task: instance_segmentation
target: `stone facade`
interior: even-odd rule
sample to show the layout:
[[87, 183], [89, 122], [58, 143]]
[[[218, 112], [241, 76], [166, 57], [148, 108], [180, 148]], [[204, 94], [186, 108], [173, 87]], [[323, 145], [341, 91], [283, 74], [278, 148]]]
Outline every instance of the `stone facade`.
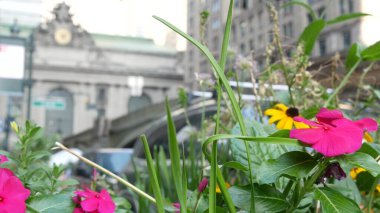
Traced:
[[[107, 121], [121, 116], [135, 109], [163, 101], [166, 96], [172, 97], [176, 95], [177, 88], [183, 84], [183, 72], [176, 68], [177, 51], [172, 48], [154, 45], [153, 40], [139, 37], [115, 36], [89, 33], [80, 27], [73, 24], [69, 8], [65, 3], [61, 3], [53, 11], [55, 18], [33, 30], [35, 50], [33, 56], [33, 77], [32, 102], [39, 100], [64, 102], [64, 109], [49, 109], [32, 105], [31, 112], [31, 120], [44, 127], [50, 134], [59, 133], [62, 137], [81, 132], [94, 126], [94, 121], [99, 119]], [[26, 112], [26, 103], [24, 109]]]

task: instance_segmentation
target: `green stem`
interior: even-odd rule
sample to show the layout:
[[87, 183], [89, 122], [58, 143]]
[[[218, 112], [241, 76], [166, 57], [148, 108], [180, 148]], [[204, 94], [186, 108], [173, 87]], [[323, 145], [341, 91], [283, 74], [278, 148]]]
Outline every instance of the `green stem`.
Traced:
[[371, 213], [372, 204], [373, 202], [376, 188], [380, 179], [380, 175], [378, 175], [375, 179], [371, 187], [369, 200], [367, 210], [368, 213]]
[[88, 159], [77, 154], [62, 144], [58, 142], [56, 142], [55, 145], [61, 149], [66, 151], [75, 156], [85, 163], [97, 169], [114, 178], [122, 184], [126, 186], [141, 196], [144, 197], [153, 203], [156, 203], [156, 200], [152, 197], [135, 186], [127, 181], [118, 176], [110, 171], [99, 165], [89, 160]]
[[361, 60], [359, 59], [352, 67], [349, 71], [345, 76], [341, 82], [338, 86], [334, 91], [332, 95], [330, 95], [330, 96], [326, 102], [325, 101], [324, 107], [330, 106], [329, 105], [330, 103], [333, 99], [340, 91], [348, 82], [349, 79], [356, 69], [359, 64], [360, 64]]
[[314, 184], [317, 180], [322, 174], [325, 170], [329, 164], [329, 163], [328, 159], [324, 158], [315, 168], [317, 168], [316, 172], [307, 180], [302, 188], [299, 193], [295, 191], [294, 193], [297, 193], [297, 196], [295, 196], [295, 199], [292, 206], [291, 207], [287, 212], [293, 212], [298, 206], [305, 194], [311, 190]]

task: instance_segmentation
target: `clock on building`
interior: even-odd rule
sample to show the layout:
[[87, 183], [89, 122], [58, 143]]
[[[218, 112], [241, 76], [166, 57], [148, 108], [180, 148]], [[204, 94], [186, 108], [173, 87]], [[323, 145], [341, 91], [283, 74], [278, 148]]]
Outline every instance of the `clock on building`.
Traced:
[[69, 44], [72, 38], [71, 32], [68, 29], [64, 28], [60, 28], [56, 30], [54, 34], [55, 41], [60, 45], [65, 45]]

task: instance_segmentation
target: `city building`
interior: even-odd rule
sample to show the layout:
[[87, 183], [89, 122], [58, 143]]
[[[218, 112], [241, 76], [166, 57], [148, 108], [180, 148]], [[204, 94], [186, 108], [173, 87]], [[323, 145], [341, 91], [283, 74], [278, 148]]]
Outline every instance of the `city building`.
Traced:
[[[30, 110], [31, 120], [45, 128], [47, 134], [58, 134], [64, 137], [84, 131], [95, 126], [99, 135], [103, 131], [107, 131], [109, 120], [117, 118], [128, 113], [156, 103], [162, 102], [166, 96], [173, 97], [177, 95], [177, 88], [183, 84], [183, 71], [176, 68], [177, 51], [173, 48], [156, 45], [152, 39], [138, 37], [97, 34], [91, 34], [79, 26], [73, 23], [68, 4], [62, 3], [53, 8], [54, 19], [42, 23], [36, 28], [18, 25], [20, 31], [18, 35], [32, 41], [33, 50], [32, 59], [32, 77], [33, 81]], [[24, 92], [24, 102], [20, 107], [19, 120], [24, 120], [28, 111], [27, 92]], [[12, 25], [0, 23], [0, 35], [9, 36]], [[0, 101], [0, 117], [4, 118], [6, 115], [7, 103], [4, 97]]]
[[[380, 37], [375, 26], [379, 24], [380, 18], [377, 9], [380, 8], [380, 1], [374, 0], [338, 0], [334, 1], [326, 0], [305, 0], [304, 3], [309, 3], [318, 16], [328, 20], [330, 20], [345, 14], [359, 12], [373, 14], [373, 16], [364, 17], [350, 20], [331, 26], [327, 26], [321, 34], [313, 50], [312, 57], [316, 58], [322, 56], [330, 55], [347, 50], [351, 44], [357, 42], [367, 46], [379, 40]], [[235, 0], [231, 31], [230, 48], [236, 55], [248, 56], [254, 50], [259, 67], [263, 68], [265, 61], [264, 55], [266, 46], [273, 40], [273, 25], [267, 5], [269, 1], [263, 0]], [[198, 39], [203, 41], [211, 51], [218, 60], [222, 42], [225, 23], [228, 11], [229, 1], [217, 0], [204, 0], [198, 1], [192, 0], [188, 0], [188, 17], [187, 21], [188, 33]], [[306, 9], [297, 5], [285, 7], [280, 7], [289, 1], [277, 0], [273, 2], [275, 7], [278, 11], [280, 34], [284, 47], [294, 47], [299, 36], [307, 25], [312, 21], [311, 17]], [[185, 80], [190, 88], [194, 79], [194, 73], [207, 73], [211, 74], [211, 69], [206, 58], [192, 44], [188, 43], [186, 55], [186, 75]], [[202, 11], [208, 11], [209, 15], [204, 34], [200, 24]]]

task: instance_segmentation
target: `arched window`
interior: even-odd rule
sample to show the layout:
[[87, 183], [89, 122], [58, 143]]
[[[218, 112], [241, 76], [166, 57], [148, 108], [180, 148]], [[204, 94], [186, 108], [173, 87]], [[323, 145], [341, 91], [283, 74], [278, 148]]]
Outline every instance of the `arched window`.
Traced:
[[45, 125], [46, 133], [52, 135], [57, 134], [63, 137], [70, 135], [73, 131], [73, 113], [74, 103], [72, 94], [68, 91], [62, 88], [58, 88], [51, 91], [48, 95], [47, 99], [52, 101], [56, 100], [64, 103], [64, 107], [59, 109], [52, 108], [46, 109], [46, 116]]
[[148, 106], [151, 105], [151, 101], [150, 97], [145, 94], [144, 94], [140, 96], [132, 96], [129, 98], [128, 105], [128, 113], [130, 113]]

